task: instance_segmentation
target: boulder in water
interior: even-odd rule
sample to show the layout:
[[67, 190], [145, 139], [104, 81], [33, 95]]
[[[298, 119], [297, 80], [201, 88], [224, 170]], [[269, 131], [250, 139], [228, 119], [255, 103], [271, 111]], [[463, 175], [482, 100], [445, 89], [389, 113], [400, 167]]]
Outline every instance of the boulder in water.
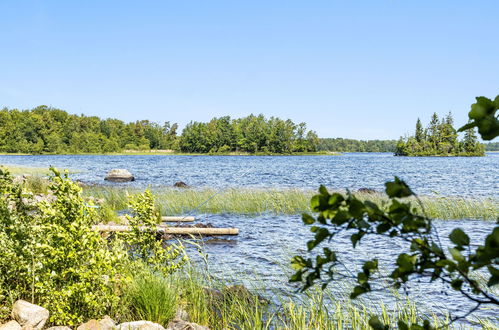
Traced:
[[106, 176], [104, 180], [114, 182], [128, 182], [133, 181], [136, 179], [134, 177], [128, 170], [124, 169], [114, 169], [110, 171], [109, 171]]

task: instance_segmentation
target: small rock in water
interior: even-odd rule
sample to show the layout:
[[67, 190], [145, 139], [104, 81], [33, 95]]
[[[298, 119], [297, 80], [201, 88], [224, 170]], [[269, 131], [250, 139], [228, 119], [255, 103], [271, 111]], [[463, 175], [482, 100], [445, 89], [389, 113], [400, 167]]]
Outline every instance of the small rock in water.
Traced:
[[134, 177], [128, 170], [124, 169], [114, 169], [110, 171], [109, 171], [106, 176], [104, 180], [114, 182], [128, 182], [133, 181], [136, 179]]
[[186, 188], [190, 187], [184, 182], [180, 181], [178, 182], [177, 182], [172, 186], [179, 188]]
[[376, 190], [375, 190], [371, 188], [361, 188], [356, 191], [359, 193], [370, 193], [368, 194], [376, 193]]
[[33, 329], [38, 330], [42, 329], [44, 325], [49, 317], [49, 311], [41, 306], [35, 305], [23, 300], [19, 300], [14, 303], [12, 310], [12, 318], [16, 320], [20, 325], [21, 327], [26, 328], [32, 327]]

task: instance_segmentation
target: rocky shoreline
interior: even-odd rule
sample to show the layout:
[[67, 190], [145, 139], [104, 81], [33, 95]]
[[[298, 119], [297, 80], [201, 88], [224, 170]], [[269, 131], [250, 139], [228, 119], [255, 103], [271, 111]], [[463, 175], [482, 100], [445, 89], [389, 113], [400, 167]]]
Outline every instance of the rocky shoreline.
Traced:
[[68, 326], [62, 325], [47, 327], [45, 325], [49, 319], [50, 314], [48, 310], [42, 307], [23, 300], [19, 300], [14, 303], [11, 313], [12, 320], [0, 325], [0, 330], [70, 330], [74, 329], [79, 330], [168, 330], [209, 330], [209, 328], [195, 323], [189, 322], [189, 316], [186, 310], [178, 309], [174, 318], [166, 328], [159, 324], [145, 320], [126, 322], [118, 324], [108, 316], [104, 316], [101, 320], [92, 319], [78, 326], [72, 328]]

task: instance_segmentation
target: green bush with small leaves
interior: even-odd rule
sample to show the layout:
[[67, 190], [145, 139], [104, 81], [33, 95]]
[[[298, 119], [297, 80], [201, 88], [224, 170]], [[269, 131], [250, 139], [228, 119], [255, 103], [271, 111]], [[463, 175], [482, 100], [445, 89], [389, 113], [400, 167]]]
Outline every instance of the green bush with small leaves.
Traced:
[[[85, 201], [82, 196], [81, 188], [69, 179], [67, 172], [63, 175], [53, 168], [48, 193], [44, 195], [36, 195], [24, 189], [22, 184], [15, 182], [8, 172], [0, 171], [0, 306], [11, 306], [16, 299], [23, 299], [47, 308], [50, 312], [50, 324], [76, 325], [90, 318], [102, 316], [119, 304], [124, 286], [128, 285], [137, 270], [159, 269], [164, 274], [168, 274], [179, 268], [186, 255], [177, 262], [176, 261], [183, 253], [181, 245], [164, 249], [150, 230], [141, 230], [139, 226], [153, 226], [154, 201], [148, 192], [130, 200], [136, 214], [130, 219], [134, 229], [127, 237], [127, 242], [118, 235], [108, 240], [92, 227], [97, 217], [97, 212], [91, 201]], [[7, 317], [8, 309], [2, 309], [0, 319]]]

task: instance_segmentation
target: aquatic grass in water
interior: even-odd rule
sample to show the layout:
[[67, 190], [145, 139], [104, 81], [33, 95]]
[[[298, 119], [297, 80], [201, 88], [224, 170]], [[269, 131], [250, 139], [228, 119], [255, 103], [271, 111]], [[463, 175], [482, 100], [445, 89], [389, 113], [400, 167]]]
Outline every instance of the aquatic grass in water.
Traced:
[[[228, 189], [221, 191], [209, 189], [198, 190], [190, 189], [157, 188], [152, 190], [155, 196], [157, 205], [163, 215], [178, 215], [206, 213], [211, 214], [242, 214], [255, 215], [267, 213], [282, 214], [299, 214], [305, 212], [310, 212], [310, 199], [315, 193], [314, 191], [293, 189], [285, 190], [261, 189]], [[499, 200], [492, 198], [470, 198], [431, 196], [420, 196], [426, 215], [431, 218], [445, 220], [460, 219], [495, 220], [499, 214]], [[104, 199], [106, 206], [114, 210], [121, 210], [126, 208], [127, 202], [127, 194], [133, 194], [141, 190], [135, 189], [123, 189], [115, 187], [94, 186], [84, 188], [84, 194]], [[387, 200], [386, 195], [379, 193], [355, 193], [362, 200], [370, 200], [379, 204]], [[422, 213], [422, 209], [414, 199], [413, 205]]]

